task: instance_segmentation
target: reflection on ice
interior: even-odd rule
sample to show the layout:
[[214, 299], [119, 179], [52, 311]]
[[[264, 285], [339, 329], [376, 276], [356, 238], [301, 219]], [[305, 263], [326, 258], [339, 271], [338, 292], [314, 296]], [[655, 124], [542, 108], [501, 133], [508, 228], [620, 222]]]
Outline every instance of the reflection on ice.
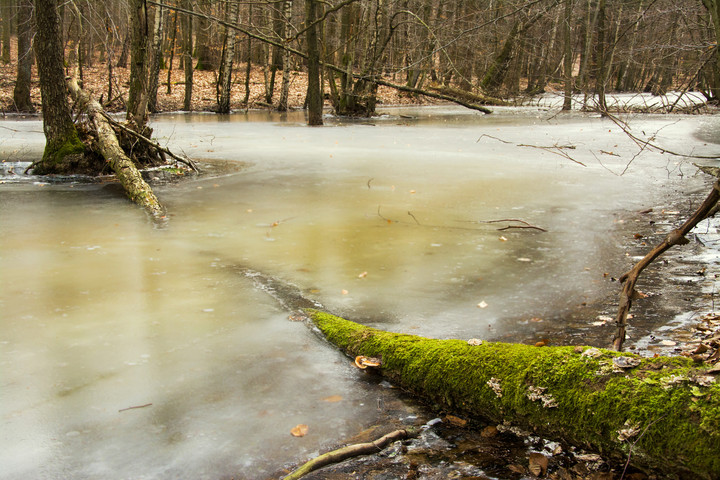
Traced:
[[[302, 117], [255, 114], [229, 116], [166, 115], [155, 119], [155, 133], [197, 159], [250, 165], [238, 173], [159, 188], [158, 193], [173, 216], [167, 229], [153, 230], [143, 213], [103, 185], [38, 185], [6, 182], [0, 193], [0, 352], [1, 478], [259, 478], [345, 439], [385, 417], [385, 397], [393, 391], [378, 387], [301, 323], [287, 321], [288, 311], [237, 271], [241, 265], [296, 285], [304, 296], [335, 311], [385, 328], [433, 336], [514, 340], [526, 329], [543, 328], [528, 319], [561, 316], [563, 312], [601, 297], [615, 287], [603, 273], [616, 274], [626, 266], [613, 235], [617, 210], [648, 208], [662, 203], [664, 188], [692, 189], [700, 183], [682, 161], [646, 152], [619, 178], [636, 148], [611, 122], [577, 115], [549, 117], [539, 109], [509, 110], [486, 116], [453, 107], [387, 110], [385, 116], [367, 121], [333, 120], [327, 128], [304, 128]], [[659, 133], [658, 141], [673, 149], [704, 149], [688, 140], [700, 119], [636, 119], [638, 130]], [[546, 150], [516, 146], [574, 144], [573, 156], [587, 168]], [[519, 219], [547, 230], [499, 229], [508, 224], [484, 221]], [[309, 435], [297, 439], [288, 432], [300, 422], [309, 425]], [[41, 151], [41, 137], [22, 137], [28, 150]], [[17, 128], [39, 129], [39, 122], [27, 122]]]

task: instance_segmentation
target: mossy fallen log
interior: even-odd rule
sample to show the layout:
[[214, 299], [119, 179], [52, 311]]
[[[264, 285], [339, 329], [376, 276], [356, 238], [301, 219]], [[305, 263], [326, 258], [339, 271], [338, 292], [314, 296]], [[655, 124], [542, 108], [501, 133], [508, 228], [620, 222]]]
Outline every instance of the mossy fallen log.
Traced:
[[151, 188], [145, 181], [136, 166], [123, 150], [113, 129], [107, 119], [104, 111], [99, 102], [91, 97], [89, 93], [80, 88], [75, 77], [67, 81], [69, 91], [76, 102], [80, 110], [85, 111], [91, 119], [95, 128], [97, 136], [97, 147], [100, 153], [108, 163], [131, 201], [141, 206], [157, 220], [163, 218], [164, 210]]
[[587, 347], [544, 347], [488, 342], [473, 346], [462, 340], [440, 340], [387, 332], [368, 327], [316, 310], [306, 310], [312, 320], [329, 341], [351, 356], [363, 355], [382, 358], [381, 374], [398, 385], [436, 405], [472, 417], [499, 423], [508, 421], [517, 426], [548, 438], [559, 439], [573, 445], [597, 452], [609, 459], [624, 462], [629, 458], [631, 463], [639, 468], [652, 469], [664, 477], [720, 479], [720, 385], [709, 367], [683, 357], [642, 358], [612, 351]]

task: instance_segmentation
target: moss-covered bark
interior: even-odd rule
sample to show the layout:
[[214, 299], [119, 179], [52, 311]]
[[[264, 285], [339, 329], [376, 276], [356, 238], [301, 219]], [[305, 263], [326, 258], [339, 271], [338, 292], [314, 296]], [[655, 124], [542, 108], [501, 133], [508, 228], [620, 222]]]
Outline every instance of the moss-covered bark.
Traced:
[[[309, 311], [312, 320], [329, 340], [351, 356], [361, 355], [382, 357], [381, 373], [396, 383], [431, 402], [467, 415], [496, 422], [508, 421], [547, 437], [561, 439], [578, 446], [596, 451], [616, 460], [625, 461], [632, 450], [631, 462], [639, 467], [656, 469], [669, 477], [720, 479], [720, 386], [706, 368], [685, 358], [640, 358], [606, 350], [571, 347], [543, 347], [487, 342], [473, 346], [462, 340], [438, 340], [377, 330], [318, 311]], [[639, 364], [631, 368], [620, 368], [618, 358]]]

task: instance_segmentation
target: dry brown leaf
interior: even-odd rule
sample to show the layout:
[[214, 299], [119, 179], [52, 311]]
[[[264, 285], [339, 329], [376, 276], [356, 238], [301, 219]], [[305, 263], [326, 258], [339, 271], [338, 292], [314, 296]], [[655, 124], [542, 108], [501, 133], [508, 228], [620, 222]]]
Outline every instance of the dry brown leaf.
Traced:
[[529, 460], [529, 469], [532, 474], [536, 476], [541, 477], [545, 475], [547, 471], [548, 463], [548, 459], [543, 454], [534, 452], [530, 453]]
[[446, 422], [447, 421], [451, 424], [458, 427], [462, 427], [466, 426], [467, 422], [467, 420], [461, 418], [453, 415], [447, 415], [445, 418]]
[[322, 399], [323, 401], [331, 403], [334, 403], [342, 401], [343, 397], [339, 395], [332, 395]]
[[292, 428], [290, 432], [292, 436], [298, 437], [302, 437], [306, 435], [309, 429], [308, 425], [304, 424], [298, 424], [298, 425]]

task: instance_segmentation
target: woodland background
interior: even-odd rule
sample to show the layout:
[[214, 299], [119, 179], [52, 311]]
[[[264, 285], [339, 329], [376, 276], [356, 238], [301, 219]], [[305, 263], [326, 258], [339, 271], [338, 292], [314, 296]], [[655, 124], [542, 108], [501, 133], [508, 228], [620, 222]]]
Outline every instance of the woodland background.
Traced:
[[[708, 100], [717, 100], [720, 87], [717, 48], [719, 6], [712, 0], [677, 2], [666, 0], [462, 0], [447, 2], [435, 0], [334, 0], [320, 3], [316, 0], [171, 0], [143, 2], [149, 18], [147, 32], [151, 53], [149, 110], [212, 110], [226, 113], [232, 109], [262, 106], [282, 110], [305, 104], [308, 29], [316, 26], [325, 101], [339, 114], [373, 114], [376, 103], [422, 102], [419, 92], [438, 92], [480, 103], [496, 103], [499, 99], [550, 91], [581, 94], [586, 107], [603, 107], [606, 92], [650, 92], [660, 95], [671, 89], [702, 91]], [[131, 39], [130, 0], [71, 0], [59, 3], [66, 67], [78, 66], [86, 87], [110, 110], [124, 110], [128, 84]], [[32, 55], [34, 33], [33, 0], [0, 0], [1, 31], [0, 42], [0, 107], [4, 111], [35, 111], [40, 104]], [[376, 78], [407, 89], [382, 87], [365, 80]], [[222, 88], [229, 76], [230, 88]]]

